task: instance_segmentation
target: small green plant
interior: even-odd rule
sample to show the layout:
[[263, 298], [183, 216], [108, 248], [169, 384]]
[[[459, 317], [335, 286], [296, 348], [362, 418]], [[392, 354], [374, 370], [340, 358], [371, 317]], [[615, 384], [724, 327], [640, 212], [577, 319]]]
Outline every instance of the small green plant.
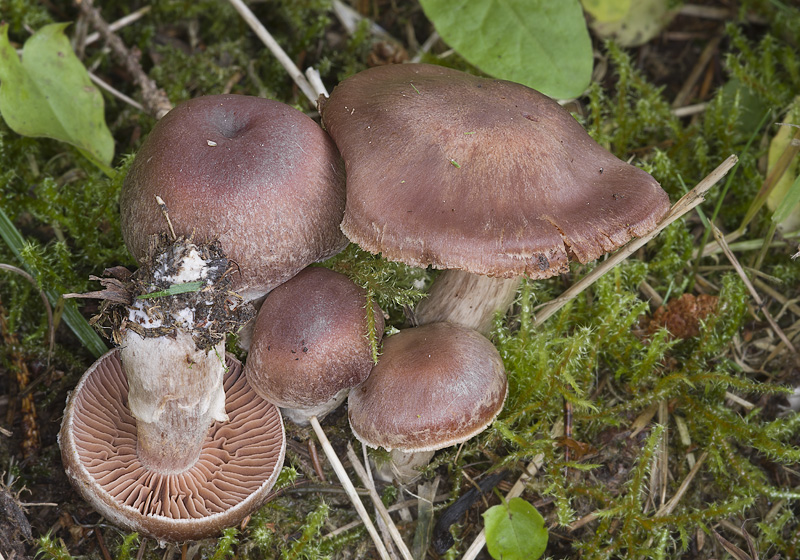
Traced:
[[521, 498], [513, 498], [488, 509], [483, 515], [485, 526], [487, 547], [492, 557], [497, 560], [535, 560], [541, 557], [547, 547], [548, 533], [544, 526], [544, 519], [533, 505]]
[[53, 138], [74, 145], [79, 152], [111, 177], [114, 172], [110, 166], [114, 151], [114, 141], [105, 121], [103, 98], [97, 88], [93, 85], [85, 68], [75, 55], [64, 32], [68, 24], [49, 24], [38, 30], [25, 44], [21, 62], [8, 39], [8, 24], [0, 26], [0, 112], [8, 125], [17, 133], [28, 136]]

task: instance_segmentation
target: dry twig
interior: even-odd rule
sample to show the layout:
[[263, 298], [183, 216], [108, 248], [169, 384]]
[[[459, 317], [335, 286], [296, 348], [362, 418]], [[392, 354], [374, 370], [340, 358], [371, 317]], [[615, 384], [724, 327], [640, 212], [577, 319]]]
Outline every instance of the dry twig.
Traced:
[[158, 119], [171, 110], [172, 106], [164, 91], [158, 88], [155, 82], [149, 78], [142, 68], [136, 55], [129, 50], [122, 41], [114, 32], [103, 18], [98, 9], [94, 7], [93, 0], [75, 0], [78, 7], [104, 39], [116, 57], [121, 61], [125, 68], [133, 77], [136, 84], [142, 91], [143, 104], [149, 114]]

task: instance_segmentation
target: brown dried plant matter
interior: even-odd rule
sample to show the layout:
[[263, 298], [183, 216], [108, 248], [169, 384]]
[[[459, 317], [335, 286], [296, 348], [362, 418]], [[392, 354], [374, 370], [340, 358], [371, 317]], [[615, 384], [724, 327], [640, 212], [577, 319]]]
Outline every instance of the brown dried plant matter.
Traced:
[[[20, 397], [20, 403], [22, 438], [21, 447], [23, 459], [29, 459], [40, 449], [40, 436], [33, 392], [28, 392]], [[0, 332], [3, 342], [10, 351], [11, 369], [15, 374], [19, 392], [23, 392], [31, 381], [31, 377], [26, 359], [21, 353], [21, 345], [17, 335], [9, 330], [3, 307], [0, 300]]]
[[647, 329], [651, 335], [661, 328], [666, 328], [673, 337], [684, 339], [699, 336], [701, 322], [717, 310], [718, 296], [705, 294], [696, 295], [687, 293], [658, 308], [649, 321]]

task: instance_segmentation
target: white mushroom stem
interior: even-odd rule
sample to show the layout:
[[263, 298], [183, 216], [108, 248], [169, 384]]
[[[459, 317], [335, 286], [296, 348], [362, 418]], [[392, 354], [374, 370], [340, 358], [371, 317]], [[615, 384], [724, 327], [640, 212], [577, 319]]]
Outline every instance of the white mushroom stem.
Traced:
[[314, 407], [306, 408], [298, 408], [280, 407], [283, 417], [300, 426], [307, 426], [311, 423], [311, 418], [314, 417], [321, 420], [328, 414], [340, 406], [348, 396], [350, 388], [340, 390], [328, 401]]
[[419, 325], [442, 321], [446, 321], [470, 328], [486, 334], [490, 331], [495, 314], [499, 312], [506, 312], [514, 300], [521, 281], [521, 277], [507, 278], [495, 278], [471, 273], [459, 270], [445, 270], [435, 280], [426, 298], [420, 302], [415, 311], [416, 320]]
[[376, 472], [376, 478], [388, 482], [392, 482], [396, 481], [405, 486], [417, 480], [421, 475], [420, 469], [425, 467], [429, 464], [435, 453], [433, 450], [429, 451], [406, 452], [394, 448], [390, 453], [391, 460], [381, 465]]
[[129, 384], [128, 403], [131, 412], [137, 421], [137, 451], [139, 458], [146, 467], [160, 473], [180, 473], [194, 465], [200, 454], [202, 445], [214, 421], [227, 421], [223, 383], [225, 350], [224, 339], [207, 351], [197, 349], [191, 335], [182, 329], [178, 329], [175, 337], [166, 336], [144, 338], [130, 330], [126, 331], [120, 357]]

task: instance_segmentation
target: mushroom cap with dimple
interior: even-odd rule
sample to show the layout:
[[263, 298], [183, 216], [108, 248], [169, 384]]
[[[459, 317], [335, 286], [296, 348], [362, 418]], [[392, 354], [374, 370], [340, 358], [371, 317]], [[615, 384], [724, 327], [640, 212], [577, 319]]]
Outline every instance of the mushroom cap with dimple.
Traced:
[[[326, 268], [309, 267], [269, 293], [258, 314], [252, 342], [245, 369], [250, 384], [259, 395], [280, 407], [293, 408], [312, 408], [327, 402], [342, 390], [348, 389], [364, 381], [369, 375], [373, 365], [372, 348], [369, 336], [366, 292], [344, 275]], [[383, 334], [384, 318], [378, 305], [373, 303], [373, 312], [375, 333], [379, 343]]]
[[586, 263], [653, 229], [669, 208], [668, 196], [648, 173], [618, 159], [592, 139], [570, 113], [548, 97], [526, 86], [506, 81], [478, 77], [455, 70], [427, 64], [404, 64], [371, 68], [342, 81], [320, 105], [322, 121], [344, 158], [347, 175], [347, 200], [342, 229], [349, 239], [370, 251], [414, 266], [458, 269], [492, 276], [545, 278], [566, 270], [570, 259]]
[[403, 330], [385, 339], [379, 361], [365, 382], [351, 390], [348, 399], [348, 413], [351, 428], [356, 437], [367, 446], [407, 452], [433, 451], [465, 441], [483, 431], [501, 411], [507, 392], [507, 381], [501, 357], [490, 341], [475, 331], [443, 321]]
[[345, 184], [341, 157], [327, 133], [314, 121], [296, 109], [277, 101], [241, 95], [216, 95], [195, 98], [177, 106], [156, 124], [137, 154], [122, 187], [120, 199], [121, 227], [126, 244], [139, 263], [145, 258], [152, 234], [168, 231], [168, 224], [155, 199], [156, 194], [164, 200], [176, 234], [194, 238], [195, 242], [219, 239], [227, 257], [238, 265], [238, 273], [233, 276], [234, 289], [248, 300], [259, 298], [313, 262], [329, 257], [342, 249], [347, 242], [339, 228], [345, 204]]
[[262, 504], [276, 480], [282, 466], [285, 452], [285, 435], [280, 413], [276, 407], [257, 396], [248, 385], [240, 363], [229, 354], [226, 359], [228, 370], [224, 382], [229, 421], [212, 425], [198, 460], [192, 467], [178, 474], [159, 474], [144, 467], [137, 456], [137, 436], [136, 423], [127, 406], [127, 383], [119, 359], [119, 350], [115, 349], [105, 354], [89, 368], [69, 398], [59, 437], [63, 463], [69, 478], [84, 499], [106, 518], [115, 524], [162, 541], [176, 542], [206, 538], [238, 523]]

